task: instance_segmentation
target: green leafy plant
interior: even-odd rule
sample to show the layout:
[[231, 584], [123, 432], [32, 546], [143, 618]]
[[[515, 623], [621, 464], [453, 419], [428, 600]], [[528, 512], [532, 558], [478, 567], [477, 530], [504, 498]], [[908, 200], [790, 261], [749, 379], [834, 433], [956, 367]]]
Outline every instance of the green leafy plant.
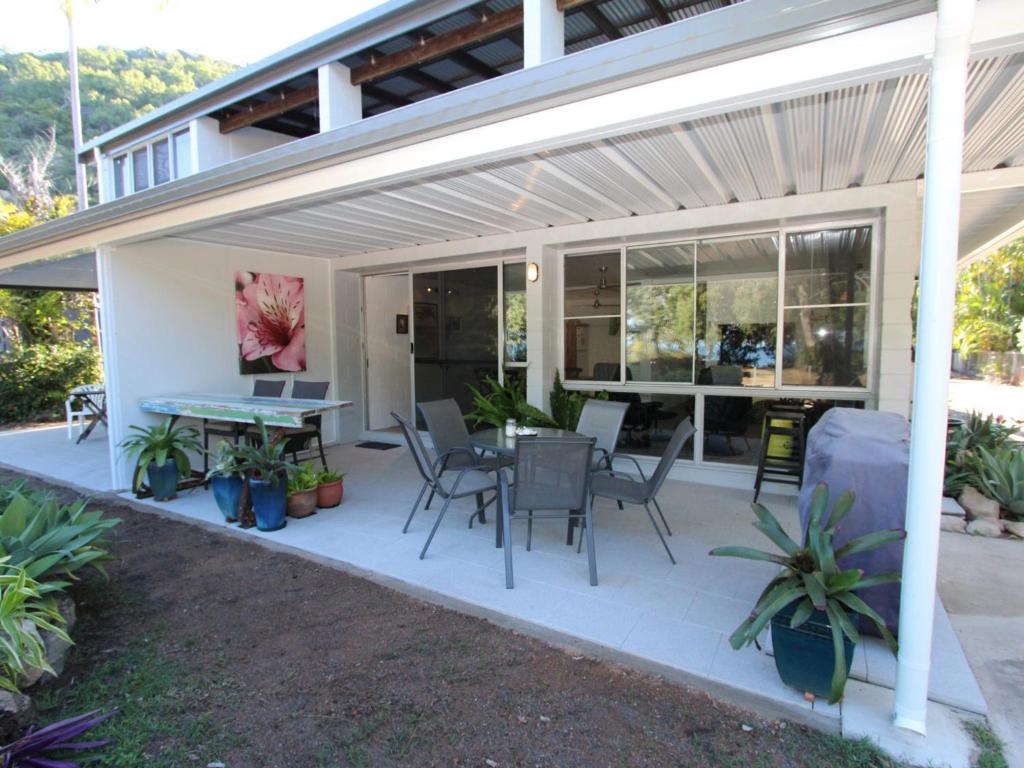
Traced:
[[177, 467], [179, 477], [187, 477], [191, 470], [191, 464], [186, 451], [202, 452], [202, 448], [199, 443], [197, 430], [191, 427], [173, 426], [171, 417], [152, 427], [142, 427], [135, 425], [130, 425], [129, 429], [135, 431], [118, 445], [128, 457], [136, 459], [137, 463], [132, 489], [138, 490], [150, 462], [162, 467], [168, 459], [173, 460]]
[[762, 505], [756, 503], [751, 506], [758, 520], [753, 525], [782, 551], [774, 553], [751, 548], [734, 546], [716, 548], [709, 554], [775, 563], [782, 568], [763, 590], [751, 614], [730, 637], [731, 646], [737, 650], [754, 642], [759, 634], [776, 615], [791, 605], [796, 604], [790, 623], [791, 628], [800, 627], [819, 611], [826, 617], [831, 628], [835, 658], [829, 702], [835, 704], [841, 697], [848, 677], [843, 635], [855, 644], [860, 641], [854, 618], [862, 615], [872, 622], [895, 655], [897, 646], [883, 619], [856, 594], [859, 590], [899, 581], [899, 573], [888, 573], [866, 576], [861, 569], [841, 569], [837, 562], [842, 558], [902, 540], [906, 533], [901, 530], [882, 530], [851, 540], [836, 550], [833, 541], [839, 525], [854, 504], [855, 498], [852, 492], [842, 494], [827, 514], [829, 494], [827, 485], [821, 483], [813, 492], [802, 546], [796, 543], [784, 530], [776, 518]]
[[569, 431], [575, 431], [584, 406], [588, 399], [608, 400], [608, 393], [603, 391], [593, 395], [589, 395], [583, 392], [565, 389], [559, 373], [556, 369], [553, 388], [549, 396], [552, 418], [560, 428]]
[[102, 379], [99, 353], [94, 347], [80, 343], [40, 344], [16, 347], [0, 356], [0, 423], [15, 423], [41, 419], [57, 418], [63, 415], [65, 402], [71, 389], [79, 385], [95, 383]]
[[998, 502], [1003, 509], [1017, 520], [1024, 519], [1024, 449], [1005, 446], [992, 451], [980, 446], [974, 461], [980, 489], [985, 495]]
[[[0, 555], [9, 565], [24, 568], [30, 578], [42, 581], [60, 577], [73, 577], [73, 573], [88, 565], [105, 575], [102, 563], [109, 559], [103, 535], [121, 522], [116, 518], [104, 518], [101, 512], [87, 510], [84, 500], [63, 505], [51, 494], [22, 495], [19, 487], [4, 504], [0, 518]], [[57, 588], [66, 586], [66, 582], [56, 582]]]
[[319, 475], [312, 462], [305, 462], [292, 470], [288, 475], [288, 494], [306, 492], [316, 490], [319, 483]]
[[496, 427], [503, 427], [508, 419], [514, 419], [520, 426], [543, 427], [558, 427], [557, 422], [539, 409], [527, 403], [524, 383], [521, 379], [504, 386], [491, 377], [485, 377], [485, 383], [490, 391], [486, 395], [471, 385], [466, 384], [473, 396], [474, 409], [465, 416], [467, 420], [477, 425], [486, 424]]
[[39, 632], [45, 630], [70, 643], [70, 639], [62, 627], [64, 619], [51, 601], [43, 596], [60, 588], [53, 584], [41, 584], [30, 577], [24, 568], [10, 564], [8, 557], [0, 560], [0, 668], [0, 688], [17, 693], [17, 677], [31, 669], [40, 669], [53, 674]]
[[971, 485], [985, 492], [979, 476], [979, 449], [983, 448], [990, 452], [1000, 450], [1019, 431], [1018, 427], [1004, 424], [991, 415], [984, 417], [978, 412], [972, 411], [964, 422], [950, 433], [947, 441], [944, 495], [957, 497], [966, 485]]
[[298, 468], [284, 459], [285, 441], [278, 439], [271, 440], [263, 420], [257, 416], [255, 422], [260, 436], [255, 444], [240, 445], [236, 450], [239, 471], [249, 473], [252, 477], [264, 480], [275, 486], [291, 472]]
[[239, 458], [237, 448], [226, 440], [221, 440], [212, 451], [207, 452], [210, 458], [210, 467], [206, 475], [206, 481], [215, 477], [240, 477], [241, 473], [239, 469]]
[[338, 472], [334, 470], [327, 469], [320, 472], [317, 477], [317, 481], [318, 485], [325, 485], [344, 480], [345, 475], [347, 474]]

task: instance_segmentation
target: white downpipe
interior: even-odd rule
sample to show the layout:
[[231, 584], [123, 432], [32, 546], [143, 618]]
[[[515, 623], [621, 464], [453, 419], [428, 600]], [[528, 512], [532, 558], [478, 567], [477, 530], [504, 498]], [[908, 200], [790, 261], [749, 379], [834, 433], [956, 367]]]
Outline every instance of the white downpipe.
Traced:
[[948, 387], [950, 372], [964, 126], [967, 65], [976, 0], [939, 0], [934, 54], [930, 80], [916, 356], [904, 558], [902, 576], [900, 620], [900, 646], [897, 668], [894, 720], [896, 725], [925, 735], [939, 542], [939, 526], [945, 457]]

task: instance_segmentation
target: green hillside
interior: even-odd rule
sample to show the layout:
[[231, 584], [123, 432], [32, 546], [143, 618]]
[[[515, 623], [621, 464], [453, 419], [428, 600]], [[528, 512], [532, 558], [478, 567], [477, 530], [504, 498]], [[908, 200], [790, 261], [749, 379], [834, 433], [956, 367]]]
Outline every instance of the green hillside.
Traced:
[[[234, 70], [234, 65], [202, 56], [179, 52], [162, 52], [151, 49], [125, 50], [104, 47], [97, 49], [81, 49], [79, 54], [84, 136], [88, 140], [195, 89]], [[55, 163], [54, 178], [60, 192], [74, 192], [74, 172], [72, 162], [67, 61], [66, 53], [41, 54], [0, 52], [0, 154], [20, 159], [25, 144], [55, 125], [61, 154]]]

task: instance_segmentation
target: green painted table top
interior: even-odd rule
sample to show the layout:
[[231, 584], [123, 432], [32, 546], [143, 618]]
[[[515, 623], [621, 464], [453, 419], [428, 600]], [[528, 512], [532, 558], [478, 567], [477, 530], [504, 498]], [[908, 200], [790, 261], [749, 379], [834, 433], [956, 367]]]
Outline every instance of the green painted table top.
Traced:
[[144, 411], [175, 416], [254, 424], [256, 417], [260, 417], [268, 426], [293, 427], [303, 427], [305, 418], [319, 412], [351, 406], [352, 401], [336, 401], [213, 394], [196, 394], [189, 393], [139, 399], [138, 406]]

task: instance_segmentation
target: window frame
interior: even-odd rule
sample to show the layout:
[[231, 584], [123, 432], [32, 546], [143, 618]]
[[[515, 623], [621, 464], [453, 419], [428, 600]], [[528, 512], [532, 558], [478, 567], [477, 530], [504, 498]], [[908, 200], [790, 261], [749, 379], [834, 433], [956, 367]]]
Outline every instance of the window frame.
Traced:
[[[880, 307], [881, 242], [882, 219], [880, 215], [838, 215], [830, 218], [804, 220], [790, 224], [778, 223], [772, 226], [754, 224], [727, 229], [689, 232], [686, 236], [660, 236], [579, 247], [568, 246], [558, 251], [559, 297], [557, 315], [558, 370], [567, 389], [590, 391], [596, 389], [637, 393], [684, 392], [762, 397], [802, 397], [820, 399], [863, 400], [867, 408], [877, 405], [877, 380]], [[772, 234], [779, 239], [775, 382], [773, 387], [754, 387], [672, 382], [641, 382], [626, 378], [625, 320], [628, 310], [626, 303], [626, 252], [632, 248], [661, 246]], [[871, 263], [865, 355], [866, 362], [865, 387], [807, 386], [782, 383], [784, 333], [786, 240], [789, 234], [852, 227], [871, 226]], [[564, 278], [566, 257], [606, 253], [619, 250], [621, 282], [620, 313], [623, 330], [620, 341], [620, 381], [566, 380], [565, 375], [565, 325]], [[698, 397], [697, 411], [702, 417], [703, 397]]]
[[[109, 154], [112, 200], [116, 200], [143, 191], [167, 184], [194, 173], [191, 163], [191, 143], [194, 139], [190, 124], [151, 137], [144, 142], [120, 147], [114, 152]], [[155, 156], [153, 145], [166, 141], [168, 146], [168, 165], [169, 177], [167, 181], [155, 184]], [[146, 156], [146, 169], [148, 186], [141, 190], [136, 188], [134, 173], [134, 153], [145, 150]], [[175, 138], [183, 134], [189, 135], [189, 156], [186, 162], [187, 173], [183, 176], [177, 175], [178, 151]], [[122, 156], [126, 158], [126, 171], [124, 181], [124, 192], [120, 197], [116, 195], [116, 170], [115, 161]]]

